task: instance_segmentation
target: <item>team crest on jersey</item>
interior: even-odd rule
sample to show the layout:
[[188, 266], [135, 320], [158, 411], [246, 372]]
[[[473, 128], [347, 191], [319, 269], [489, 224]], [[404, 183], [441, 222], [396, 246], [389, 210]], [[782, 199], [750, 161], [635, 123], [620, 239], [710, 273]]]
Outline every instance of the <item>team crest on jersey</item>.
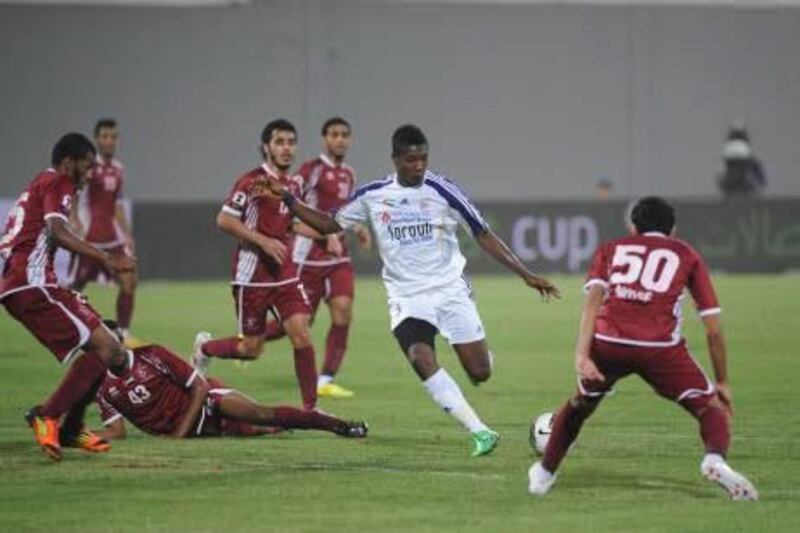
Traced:
[[326, 172], [326, 179], [330, 181], [334, 180], [335, 179], [335, 175], [333, 171], [330, 171]]
[[383, 211], [385, 212], [382, 212], [380, 217], [383, 224], [387, 224], [391, 222], [392, 217], [391, 214], [387, 211]]

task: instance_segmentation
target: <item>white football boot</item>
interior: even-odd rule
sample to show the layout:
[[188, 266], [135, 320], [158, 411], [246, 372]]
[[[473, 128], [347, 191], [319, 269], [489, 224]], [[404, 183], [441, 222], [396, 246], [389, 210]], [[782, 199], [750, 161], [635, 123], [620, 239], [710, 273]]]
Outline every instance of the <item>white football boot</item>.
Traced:
[[536, 462], [529, 470], [528, 475], [529, 479], [528, 492], [533, 495], [538, 496], [543, 496], [550, 490], [556, 479], [556, 475], [549, 472], [541, 465], [541, 462]]
[[206, 376], [207, 370], [210, 362], [210, 358], [202, 352], [201, 348], [204, 343], [212, 339], [212, 337], [210, 333], [203, 331], [196, 335], [194, 343], [194, 351], [191, 360], [193, 366], [201, 375]]
[[707, 454], [701, 463], [700, 469], [703, 476], [710, 481], [714, 482], [721, 486], [730, 496], [732, 500], [758, 500], [759, 496], [755, 487], [746, 477], [732, 469], [720, 455], [714, 454]]

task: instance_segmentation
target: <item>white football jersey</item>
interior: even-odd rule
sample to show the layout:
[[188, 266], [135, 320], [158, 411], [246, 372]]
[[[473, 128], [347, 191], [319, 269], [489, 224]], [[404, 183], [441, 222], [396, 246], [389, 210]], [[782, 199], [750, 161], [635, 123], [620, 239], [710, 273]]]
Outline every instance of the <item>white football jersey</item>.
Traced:
[[382, 274], [389, 298], [409, 296], [449, 285], [457, 281], [462, 275], [466, 260], [460, 251], [456, 234], [459, 222], [464, 224], [474, 236], [488, 230], [488, 226], [478, 210], [461, 190], [449, 179], [427, 169], [422, 184], [416, 187], [404, 187], [398, 183], [396, 174], [389, 175], [385, 179], [371, 182], [357, 189], [348, 202], [336, 213], [337, 220], [342, 226], [369, 222], [372, 226], [384, 266]]

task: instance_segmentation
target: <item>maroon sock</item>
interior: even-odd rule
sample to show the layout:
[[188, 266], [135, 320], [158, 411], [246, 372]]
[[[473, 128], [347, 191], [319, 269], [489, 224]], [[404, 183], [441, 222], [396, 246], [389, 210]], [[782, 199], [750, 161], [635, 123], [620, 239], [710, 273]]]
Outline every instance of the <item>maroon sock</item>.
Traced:
[[78, 403], [72, 407], [64, 418], [61, 424], [61, 434], [65, 436], [71, 436], [76, 435], [84, 428], [84, 416], [87, 406], [94, 402], [96, 398], [96, 394], [103, 380], [103, 376], [101, 376], [88, 391], [83, 397], [79, 399]]
[[273, 407], [274, 415], [274, 425], [289, 429], [293, 428], [300, 429], [318, 429], [333, 432], [338, 427], [344, 423], [341, 420], [319, 412], [311, 410], [301, 410], [293, 407], [284, 406]]
[[204, 355], [211, 357], [215, 357], [225, 359], [246, 359], [239, 354], [238, 347], [240, 339], [237, 337], [228, 337], [220, 339], [212, 340], [208, 341], [201, 345], [201, 350]]
[[730, 442], [730, 437], [729, 418], [727, 413], [723, 408], [710, 407], [704, 411], [699, 420], [701, 436], [704, 443], [706, 452], [718, 454], [724, 457], [728, 450]]
[[[106, 369], [106, 364], [95, 353], [85, 353], [74, 362], [62, 380], [58, 387], [40, 408], [40, 414], [45, 417], [54, 418], [59, 418], [72, 409], [93, 390], [97, 387]], [[82, 415], [79, 420], [82, 424]]]
[[308, 409], [312, 409], [316, 406], [317, 395], [316, 391], [317, 387], [317, 374], [315, 362], [315, 354], [313, 346], [301, 348], [295, 348], [294, 353], [295, 369], [301, 393], [304, 408]]
[[276, 340], [281, 338], [285, 336], [285, 331], [282, 325], [279, 321], [275, 320], [268, 320], [266, 324], [266, 331], [264, 336], [266, 341]]
[[134, 293], [128, 293], [121, 291], [118, 294], [116, 305], [117, 321], [120, 328], [127, 329], [130, 327], [134, 304]]
[[571, 399], [559, 411], [553, 424], [552, 432], [542, 460], [543, 467], [551, 473], [555, 472], [572, 444], [577, 437], [583, 424], [593, 411], [595, 407], [577, 407], [573, 405], [573, 399]]
[[331, 324], [326, 341], [326, 351], [325, 358], [321, 373], [329, 376], [335, 376], [339, 369], [343, 360], [346, 351], [349, 328], [349, 325], [339, 325]]
[[700, 396], [684, 400], [681, 405], [699, 421], [700, 433], [707, 453], [713, 453], [725, 456], [729, 447], [730, 437], [729, 419], [728, 414], [723, 408], [713, 405], [713, 398], [708, 396]]

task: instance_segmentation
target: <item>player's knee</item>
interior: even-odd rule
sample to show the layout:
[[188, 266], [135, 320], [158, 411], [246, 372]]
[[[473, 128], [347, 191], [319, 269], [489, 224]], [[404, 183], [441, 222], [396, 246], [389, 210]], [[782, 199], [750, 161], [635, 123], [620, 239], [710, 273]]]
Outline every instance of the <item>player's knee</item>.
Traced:
[[352, 307], [350, 299], [336, 298], [331, 301], [331, 317], [334, 324], [341, 325], [345, 325], [350, 323], [352, 319]]
[[492, 372], [491, 366], [488, 361], [478, 365], [467, 370], [472, 381], [476, 383], [482, 383], [488, 381], [491, 376]]
[[603, 396], [588, 396], [577, 393], [570, 400], [570, 406], [588, 416], [597, 408]]
[[295, 329], [291, 331], [286, 331], [294, 348], [304, 348], [312, 345], [312, 341], [309, 329], [308, 327]]
[[704, 395], [700, 396], [689, 398], [682, 401], [681, 404], [686, 410], [696, 418], [700, 418], [710, 409], [718, 409], [723, 410], [726, 408], [716, 395]]

